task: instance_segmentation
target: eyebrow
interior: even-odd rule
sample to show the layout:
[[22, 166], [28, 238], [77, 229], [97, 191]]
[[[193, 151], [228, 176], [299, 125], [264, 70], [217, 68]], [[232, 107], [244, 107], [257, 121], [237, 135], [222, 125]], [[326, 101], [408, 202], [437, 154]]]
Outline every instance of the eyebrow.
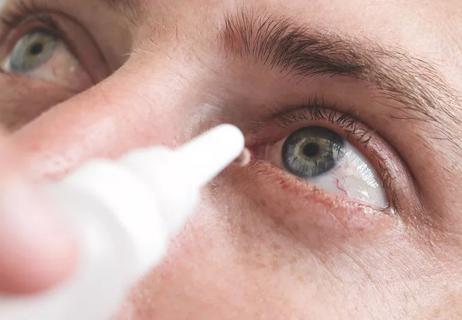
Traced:
[[378, 90], [381, 96], [399, 103], [386, 105], [395, 109], [391, 117], [395, 119], [408, 120], [430, 123], [436, 128], [430, 135], [437, 140], [448, 140], [455, 146], [458, 152], [462, 152], [462, 141], [450, 127], [449, 123], [462, 128], [462, 121], [456, 111], [460, 106], [460, 97], [444, 80], [436, 69], [429, 63], [421, 59], [413, 57], [398, 49], [386, 49], [371, 41], [361, 42], [328, 32], [322, 32], [299, 25], [290, 19], [262, 15], [247, 11], [225, 17], [224, 27], [220, 34], [220, 38], [225, 50], [239, 57], [249, 57], [271, 68], [301, 76], [325, 75], [330, 76], [345, 76], [372, 83]]

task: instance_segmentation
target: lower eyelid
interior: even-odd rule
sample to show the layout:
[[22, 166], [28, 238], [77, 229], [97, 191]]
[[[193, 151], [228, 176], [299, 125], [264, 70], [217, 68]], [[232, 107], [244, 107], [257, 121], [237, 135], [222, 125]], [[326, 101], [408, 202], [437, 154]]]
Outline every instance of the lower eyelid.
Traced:
[[[7, 94], [3, 93], [2, 98], [9, 103], [0, 104], [0, 125], [9, 131], [14, 131], [18, 129], [55, 105], [72, 97], [76, 93], [61, 86], [57, 86], [47, 81], [27, 79], [21, 75], [0, 73], [0, 87], [8, 87]], [[18, 92], [40, 92], [43, 94], [37, 95], [18, 95]]]
[[[316, 236], [311, 232], [320, 232], [316, 237], [327, 238], [350, 236], [355, 237], [366, 231], [373, 233], [396, 224], [396, 217], [391, 209], [378, 210], [325, 192], [312, 185], [306, 184], [288, 173], [267, 162], [253, 159], [252, 164], [245, 169], [247, 182], [252, 185], [251, 198], [261, 207], [261, 203], [265, 205], [264, 211], [275, 219], [278, 224], [282, 224], [291, 229], [295, 233], [299, 233], [301, 237], [311, 238]], [[329, 232], [330, 236], [326, 237], [325, 232]], [[241, 188], [246, 191], [246, 186]]]
[[[382, 181], [376, 171], [364, 156], [360, 153], [351, 145], [347, 142], [345, 142], [344, 150], [345, 154], [339, 161], [334, 168], [323, 174], [317, 177], [299, 179], [309, 184], [313, 184], [327, 191], [367, 205], [375, 206], [378, 208], [389, 208], [388, 198], [384, 190], [384, 186], [381, 185]], [[261, 159], [266, 159], [274, 164], [282, 170], [286, 170], [285, 166], [282, 159], [282, 151], [285, 140], [281, 140], [273, 146], [267, 146], [265, 154]]]
[[[390, 208], [394, 208], [399, 207], [395, 200], [396, 200], [395, 181], [397, 180], [392, 178], [397, 172], [388, 172], [391, 170], [382, 157], [377, 157], [373, 160], [369, 160], [372, 166], [375, 170], [379, 179], [383, 184], [384, 191], [390, 204], [384, 211], [386, 211]], [[281, 162], [274, 164], [274, 170], [278, 170], [284, 172], [287, 179], [290, 175], [291, 180], [295, 179], [300, 186], [309, 185], [308, 189], [315, 188], [313, 190], [328, 194], [330, 192], [324, 191], [315, 186], [314, 187], [310, 181], [305, 181], [300, 178], [295, 176], [288, 172], [285, 172], [284, 166], [283, 166]], [[265, 161], [266, 163], [268, 146], [264, 145], [262, 145], [251, 148], [254, 160]], [[337, 196], [333, 194], [328, 198], [345, 198], [345, 201], [355, 203], [357, 202], [344, 196]], [[277, 144], [281, 144], [285, 141], [281, 141]], [[275, 156], [279, 158], [279, 155]], [[366, 203], [364, 206], [368, 206]]]
[[[322, 189], [311, 182], [302, 179], [292, 174], [276, 164], [269, 162], [254, 154], [252, 158], [253, 159], [251, 164], [258, 170], [263, 172], [263, 168], [268, 174], [278, 178], [280, 185], [284, 185], [284, 189], [292, 192], [297, 195], [305, 195], [307, 198], [313, 196], [320, 201], [328, 205], [335, 203], [343, 203], [356, 208], [367, 210], [371, 210], [388, 214], [394, 214], [394, 206], [388, 206], [381, 208], [372, 206], [349, 198], [344, 195], [339, 195]], [[284, 183], [283, 179], [286, 180]]]

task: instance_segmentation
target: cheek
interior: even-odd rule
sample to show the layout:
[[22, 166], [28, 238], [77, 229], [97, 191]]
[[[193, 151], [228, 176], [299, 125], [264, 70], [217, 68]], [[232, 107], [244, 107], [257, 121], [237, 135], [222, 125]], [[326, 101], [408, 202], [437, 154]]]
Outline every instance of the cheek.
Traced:
[[[166, 261], [149, 276], [145, 280], [133, 294], [131, 303], [138, 315], [150, 316], [170, 313], [174, 304], [177, 318], [207, 318], [233, 319], [237, 317], [253, 319], [262, 318], [273, 318], [276, 313], [282, 318], [316, 316], [319, 320], [326, 316], [325, 303], [336, 304], [344, 298], [342, 293], [331, 291], [336, 280], [321, 256], [316, 254], [294, 235], [294, 231], [281, 221], [273, 218], [274, 212], [283, 208], [272, 206], [274, 198], [268, 197], [266, 203], [253, 201], [255, 193], [241, 188], [242, 175], [232, 174], [231, 170], [218, 179], [204, 195], [204, 201], [196, 214], [185, 229], [171, 245]], [[340, 277], [341, 272], [349, 273], [348, 279], [356, 284], [365, 278], [348, 271], [347, 266], [335, 266]]]
[[[153, 318], [172, 314], [175, 318], [222, 319], [268, 319], [281, 318], [320, 319], [351, 318], [351, 311], [360, 318], [363, 311], [364, 319], [369, 318], [371, 310], [384, 314], [386, 305], [381, 303], [384, 299], [396, 306], [400, 305], [406, 290], [403, 286], [414, 284], [415, 278], [409, 278], [409, 274], [421, 275], [427, 264], [427, 258], [419, 255], [407, 238], [394, 235], [389, 229], [388, 236], [379, 232], [373, 241], [358, 231], [355, 239], [350, 231], [342, 234], [341, 228], [332, 228], [332, 223], [315, 221], [322, 215], [330, 213], [315, 206], [308, 212], [304, 210], [306, 217], [290, 221], [289, 217], [300, 209], [289, 203], [296, 200], [278, 189], [263, 188], [255, 176], [229, 169], [211, 185], [210, 189], [204, 193], [202, 205], [185, 229], [171, 245], [167, 259], [143, 281], [133, 293], [128, 310], [133, 310], [134, 317]], [[358, 309], [358, 301], [366, 307]], [[249, 177], [253, 183], [249, 189]]]
[[[180, 318], [225, 319], [246, 318], [252, 319], [261, 318], [271, 318], [271, 312], [289, 317], [288, 311], [298, 313], [302, 310], [294, 298], [308, 288], [304, 286], [308, 281], [299, 267], [304, 259], [296, 253], [293, 246], [286, 237], [273, 232], [274, 230], [261, 221], [259, 212], [243, 203], [231, 193], [222, 194], [223, 196], [214, 194], [213, 199], [206, 199], [183, 233], [171, 245], [167, 259], [158, 269], [153, 272], [135, 292], [132, 298], [132, 303], [139, 314], [150, 315], [160, 314], [165, 315], [172, 312], [172, 301], [178, 301], [175, 305], [175, 317]], [[305, 260], [306, 265], [311, 264]]]

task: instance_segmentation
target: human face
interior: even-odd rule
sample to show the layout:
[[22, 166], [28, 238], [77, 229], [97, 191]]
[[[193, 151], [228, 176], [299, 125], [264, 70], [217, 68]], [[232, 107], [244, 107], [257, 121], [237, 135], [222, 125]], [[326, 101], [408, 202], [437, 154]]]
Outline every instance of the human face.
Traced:
[[214, 125], [227, 121], [243, 129], [254, 160], [245, 168], [230, 167], [205, 190], [197, 213], [170, 247], [167, 259], [138, 285], [119, 314], [124, 319], [461, 319], [462, 190], [458, 187], [462, 174], [462, 112], [459, 95], [462, 88], [461, 64], [462, 32], [460, 1], [286, 0], [223, 1], [121, 0], [14, 0], [3, 3], [4, 22], [0, 30], [1, 88], [1, 121], [27, 156], [30, 171], [39, 177], [58, 178], [93, 156], [115, 157], [135, 147], [162, 144], [175, 147]]

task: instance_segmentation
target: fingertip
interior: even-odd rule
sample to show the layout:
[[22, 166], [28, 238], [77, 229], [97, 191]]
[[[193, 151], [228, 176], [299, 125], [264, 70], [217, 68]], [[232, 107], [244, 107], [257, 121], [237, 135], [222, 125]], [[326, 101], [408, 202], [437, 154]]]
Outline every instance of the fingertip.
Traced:
[[24, 191], [24, 187], [10, 185], [9, 191], [0, 194], [0, 291], [11, 294], [31, 294], [51, 288], [68, 277], [75, 266], [77, 258], [77, 248], [73, 237], [59, 221], [53, 217], [39, 198], [36, 193]]
[[45, 291], [54, 287], [69, 277], [75, 265], [76, 259], [76, 251], [71, 242], [61, 239], [60, 245], [52, 244], [43, 239], [36, 239], [37, 244], [15, 244], [8, 248], [4, 245], [0, 245], [0, 292], [14, 295], [33, 294]]

